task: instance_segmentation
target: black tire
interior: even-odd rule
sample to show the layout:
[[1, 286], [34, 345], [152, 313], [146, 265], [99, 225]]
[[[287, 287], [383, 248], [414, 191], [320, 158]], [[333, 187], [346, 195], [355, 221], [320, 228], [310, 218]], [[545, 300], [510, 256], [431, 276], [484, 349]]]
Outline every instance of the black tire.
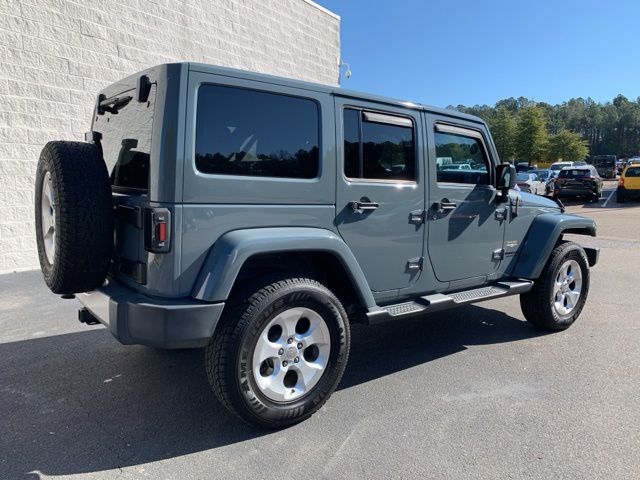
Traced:
[[[113, 207], [110, 183], [106, 166], [96, 145], [80, 142], [56, 141], [47, 143], [42, 150], [37, 169], [35, 187], [35, 218], [37, 245], [40, 264], [46, 284], [55, 294], [69, 294], [90, 291], [102, 285], [108, 272], [113, 244]], [[55, 227], [54, 250], [47, 255], [44, 244], [42, 211], [43, 183], [46, 177], [50, 179], [50, 189], [55, 200], [51, 210], [54, 214], [52, 221]]]
[[616, 199], [617, 203], [624, 203], [626, 202], [626, 198], [624, 194], [619, 191], [618, 191], [616, 195]]
[[[230, 302], [225, 309], [222, 319], [205, 352], [207, 374], [211, 387], [219, 401], [230, 411], [249, 424], [263, 428], [280, 428], [305, 420], [318, 410], [334, 391], [343, 374], [348, 358], [350, 343], [350, 332], [347, 314], [337, 297], [319, 282], [308, 278], [287, 278], [282, 280], [258, 282], [248, 289], [250, 293]], [[291, 401], [275, 401], [267, 397], [257, 385], [252, 365], [254, 351], [260, 335], [272, 319], [282, 312], [295, 307], [312, 308], [321, 315], [328, 328], [331, 342], [327, 365], [318, 382], [310, 390], [300, 397]]]
[[[534, 287], [528, 292], [520, 295], [521, 308], [526, 320], [541, 329], [549, 331], [563, 331], [573, 324], [582, 311], [588, 295], [590, 279], [590, 274], [586, 252], [577, 244], [565, 241], [558, 244], [552, 252], [540, 276], [534, 283]], [[554, 295], [553, 288], [561, 267], [569, 260], [575, 260], [581, 270], [582, 280], [581, 292], [577, 303], [569, 314], [561, 315], [554, 306]]]

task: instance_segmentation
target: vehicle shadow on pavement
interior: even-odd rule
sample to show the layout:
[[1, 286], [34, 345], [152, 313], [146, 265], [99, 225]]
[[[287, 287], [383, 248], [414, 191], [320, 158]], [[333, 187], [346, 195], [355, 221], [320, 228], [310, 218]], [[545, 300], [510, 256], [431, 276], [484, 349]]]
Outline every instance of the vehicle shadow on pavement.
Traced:
[[482, 345], [509, 342], [540, 336], [546, 334], [535, 329], [528, 323], [510, 316], [500, 311], [474, 305], [418, 317], [374, 326], [353, 325], [352, 331], [351, 351], [348, 366], [338, 389], [347, 388], [465, 350], [470, 345]]
[[[109, 470], [172, 458], [240, 442], [270, 433], [244, 425], [217, 403], [208, 387], [201, 350], [163, 351], [137, 346], [121, 346], [103, 328], [95, 328], [88, 331], [0, 344], [0, 478], [39, 478], [40, 474], [56, 476]], [[352, 348], [349, 363], [339, 389], [344, 389], [464, 350], [466, 346], [507, 342], [534, 337], [541, 334], [525, 322], [491, 309], [470, 306], [406, 321], [373, 327], [355, 326], [352, 330]]]

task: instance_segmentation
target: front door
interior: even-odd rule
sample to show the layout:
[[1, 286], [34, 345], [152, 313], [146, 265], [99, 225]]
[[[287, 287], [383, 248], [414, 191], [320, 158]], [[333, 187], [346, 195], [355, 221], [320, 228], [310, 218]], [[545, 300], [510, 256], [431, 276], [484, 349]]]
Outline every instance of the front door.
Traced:
[[427, 206], [428, 236], [427, 246], [430, 260], [437, 278], [443, 282], [477, 278], [479, 284], [499, 268], [503, 254], [503, 246], [505, 207], [496, 201], [497, 190], [492, 186], [495, 173], [495, 165], [490, 155], [484, 131], [477, 125], [454, 125], [433, 115], [427, 115], [427, 131], [429, 147], [429, 163], [430, 181]]
[[336, 206], [336, 223], [339, 233], [353, 252], [374, 292], [386, 292], [407, 287], [417, 279], [421, 270], [424, 230], [422, 213], [424, 209], [424, 180], [421, 117], [417, 110], [383, 106], [373, 103], [336, 98], [336, 109], [338, 172]]

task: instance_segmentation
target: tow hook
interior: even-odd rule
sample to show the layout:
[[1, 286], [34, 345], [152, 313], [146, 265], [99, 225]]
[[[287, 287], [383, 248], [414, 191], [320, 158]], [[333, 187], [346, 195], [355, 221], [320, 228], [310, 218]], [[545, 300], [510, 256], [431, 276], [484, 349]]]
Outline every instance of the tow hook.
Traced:
[[80, 322], [85, 324], [88, 325], [96, 325], [100, 323], [100, 322], [88, 309], [84, 308], [83, 308], [78, 311], [78, 318]]

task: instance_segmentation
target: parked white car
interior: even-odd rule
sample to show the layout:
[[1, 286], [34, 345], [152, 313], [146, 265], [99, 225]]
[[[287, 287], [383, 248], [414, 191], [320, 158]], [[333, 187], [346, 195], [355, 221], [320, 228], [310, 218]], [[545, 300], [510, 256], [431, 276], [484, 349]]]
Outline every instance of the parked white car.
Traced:
[[544, 195], [546, 192], [546, 188], [545, 183], [540, 180], [537, 174], [529, 172], [522, 172], [517, 174], [516, 179], [516, 183], [521, 191], [528, 193], [532, 193], [538, 195]]

